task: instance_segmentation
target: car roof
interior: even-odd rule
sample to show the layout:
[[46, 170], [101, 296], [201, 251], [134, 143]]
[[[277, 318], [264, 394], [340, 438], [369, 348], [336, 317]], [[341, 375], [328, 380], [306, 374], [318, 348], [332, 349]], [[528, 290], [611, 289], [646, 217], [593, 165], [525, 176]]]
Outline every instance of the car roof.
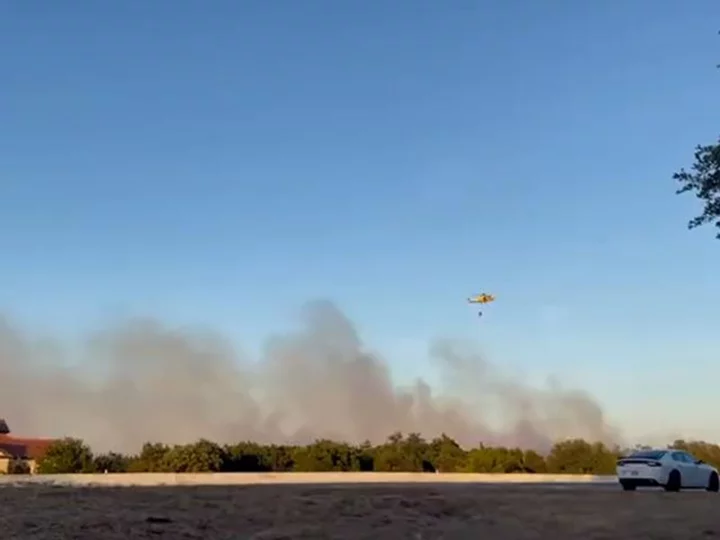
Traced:
[[692, 453], [686, 450], [677, 448], [649, 448], [647, 449], [633, 450], [626, 455], [631, 456], [641, 454], [666, 453], [668, 454], [677, 452], [681, 452], [692, 456]]
[[655, 449], [647, 449], [633, 450], [627, 455], [632, 456], [645, 455], [660, 454], [664, 454], [672, 452], [677, 450], [670, 449], [666, 448], [659, 448]]

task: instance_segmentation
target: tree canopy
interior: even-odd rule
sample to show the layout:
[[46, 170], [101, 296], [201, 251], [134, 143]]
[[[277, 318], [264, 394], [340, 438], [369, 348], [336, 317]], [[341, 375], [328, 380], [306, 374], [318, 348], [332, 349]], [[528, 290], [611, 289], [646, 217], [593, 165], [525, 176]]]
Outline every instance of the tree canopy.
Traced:
[[38, 462], [38, 472], [42, 474], [50, 474], [71, 472], [72, 473], [83, 473], [96, 472], [91, 449], [80, 440], [72, 438], [66, 438], [52, 444], [47, 450], [42, 458]]
[[[630, 451], [578, 439], [558, 441], [546, 455], [527, 449], [480, 445], [473, 448], [463, 448], [447, 434], [428, 441], [416, 433], [392, 433], [383, 444], [373, 445], [368, 442], [357, 445], [328, 440], [318, 440], [308, 445], [264, 445], [248, 441], [222, 445], [206, 440], [188, 444], [171, 446], [159, 443], [146, 443], [137, 455], [123, 455], [116, 453], [94, 455], [89, 447], [78, 439], [63, 439], [53, 444], [38, 462], [38, 471], [47, 474], [61, 473], [180, 472], [347, 472], [351, 471], [406, 472], [537, 473], [590, 474], [614, 474], [616, 459]], [[703, 442], [690, 442], [679, 440], [670, 446], [684, 449], [714, 466], [720, 466], [720, 446]]]
[[[717, 144], [705, 145], [698, 145], [695, 150], [694, 161], [690, 171], [683, 169], [673, 175], [674, 179], [682, 184], [677, 191], [678, 194], [692, 192], [704, 203], [703, 213], [689, 221], [688, 227], [692, 229], [705, 224], [713, 224], [720, 229], [720, 139]], [[720, 230], [719, 230], [716, 237], [720, 240]]]

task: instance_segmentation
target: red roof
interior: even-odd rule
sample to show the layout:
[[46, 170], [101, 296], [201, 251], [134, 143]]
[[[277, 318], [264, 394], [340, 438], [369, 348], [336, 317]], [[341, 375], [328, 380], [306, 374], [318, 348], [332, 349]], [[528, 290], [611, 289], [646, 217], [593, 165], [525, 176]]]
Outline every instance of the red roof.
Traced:
[[40, 439], [18, 438], [8, 435], [4, 435], [0, 434], [0, 451], [4, 451], [17, 459], [38, 459], [46, 452], [48, 447], [56, 441], [52, 439]]

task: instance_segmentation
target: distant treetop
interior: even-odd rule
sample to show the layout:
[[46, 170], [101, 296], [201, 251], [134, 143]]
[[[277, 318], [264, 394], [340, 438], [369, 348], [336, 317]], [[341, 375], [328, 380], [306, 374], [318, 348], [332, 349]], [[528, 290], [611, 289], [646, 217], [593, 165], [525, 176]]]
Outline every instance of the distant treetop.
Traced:
[[4, 419], [0, 418], [0, 435], [6, 435], [10, 433], [10, 431], [9, 427], [7, 423]]

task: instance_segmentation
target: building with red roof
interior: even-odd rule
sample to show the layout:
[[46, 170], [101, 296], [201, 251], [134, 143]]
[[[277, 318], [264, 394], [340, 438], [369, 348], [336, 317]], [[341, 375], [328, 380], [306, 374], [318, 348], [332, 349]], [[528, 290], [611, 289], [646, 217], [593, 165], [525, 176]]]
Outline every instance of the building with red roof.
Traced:
[[57, 441], [53, 439], [22, 438], [11, 435], [10, 430], [5, 420], [0, 419], [0, 474], [12, 472], [10, 470], [24, 470], [31, 473], [35, 473], [37, 461], [44, 455], [50, 445]]

